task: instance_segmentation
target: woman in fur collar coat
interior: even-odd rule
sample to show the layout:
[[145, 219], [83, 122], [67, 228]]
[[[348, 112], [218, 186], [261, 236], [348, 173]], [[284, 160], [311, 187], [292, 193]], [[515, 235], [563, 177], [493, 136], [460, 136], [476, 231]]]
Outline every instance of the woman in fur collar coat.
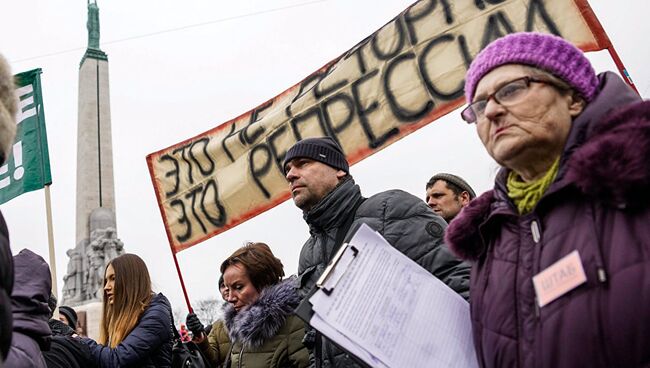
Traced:
[[650, 102], [644, 102], [613, 72], [597, 76], [582, 51], [558, 37], [533, 33], [517, 33], [495, 41], [475, 57], [466, 75], [465, 92], [469, 106], [461, 113], [465, 120], [476, 125], [478, 134], [490, 155], [503, 167], [497, 175], [495, 187], [470, 203], [446, 230], [447, 244], [462, 258], [473, 261], [470, 289], [470, 305], [474, 339], [478, 360], [482, 367], [641, 367], [650, 362]]
[[[304, 333], [304, 323], [292, 313], [300, 301], [295, 286], [295, 280], [291, 278], [280, 282], [284, 275], [283, 266], [279, 259], [275, 257], [268, 246], [263, 243], [250, 243], [236, 251], [222, 263], [221, 269], [228, 292], [223, 324], [215, 325], [208, 338], [209, 347], [202, 341], [198, 341], [207, 356], [212, 357], [214, 366], [259, 368], [274, 367], [307, 367], [309, 363], [308, 351], [302, 344]], [[210, 349], [213, 354], [208, 354], [206, 347]]]

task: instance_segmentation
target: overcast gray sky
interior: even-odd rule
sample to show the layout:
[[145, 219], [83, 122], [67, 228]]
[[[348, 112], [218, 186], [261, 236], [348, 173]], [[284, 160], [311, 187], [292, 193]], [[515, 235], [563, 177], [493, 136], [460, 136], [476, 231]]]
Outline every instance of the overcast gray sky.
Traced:
[[[247, 111], [288, 88], [368, 36], [413, 2], [409, 0], [324, 0], [320, 1], [256, 0], [222, 2], [191, 0], [100, 1], [101, 47], [109, 56], [116, 205], [118, 232], [128, 251], [142, 256], [150, 267], [155, 289], [166, 294], [177, 308], [184, 303], [145, 160], [146, 155], [212, 128]], [[67, 265], [66, 249], [74, 247], [78, 66], [87, 44], [86, 1], [21, 0], [5, 3], [0, 16], [0, 51], [8, 58], [15, 73], [39, 67], [43, 69], [42, 81], [53, 181], [52, 196], [59, 288]], [[445, 170], [465, 177], [478, 193], [490, 188], [497, 165], [487, 156], [474, 131], [453, 112], [359, 163], [350, 170], [366, 196], [391, 188], [401, 188], [422, 198], [424, 185], [432, 174]], [[299, 210], [289, 201], [239, 226], [178, 254], [191, 300], [217, 296], [218, 264], [246, 241], [266, 241], [283, 261], [287, 274], [296, 273], [299, 251], [308, 233]], [[644, 98], [650, 93], [650, 50], [647, 39], [650, 34], [650, 4], [643, 0], [616, 1], [596, 0], [590, 2]], [[43, 190], [23, 195], [0, 207], [9, 226], [13, 253], [28, 247], [48, 259], [44, 196]], [[606, 52], [588, 54], [598, 72], [616, 68]]]

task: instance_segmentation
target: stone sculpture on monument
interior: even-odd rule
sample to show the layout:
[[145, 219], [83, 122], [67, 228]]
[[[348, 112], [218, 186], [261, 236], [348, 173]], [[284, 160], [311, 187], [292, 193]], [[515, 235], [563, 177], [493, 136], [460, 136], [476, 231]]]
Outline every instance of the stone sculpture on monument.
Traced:
[[103, 291], [103, 277], [106, 266], [114, 258], [124, 253], [124, 244], [117, 236], [115, 225], [112, 212], [108, 209], [99, 207], [92, 212], [90, 218], [90, 238], [83, 240], [73, 249], [68, 249], [67, 254], [70, 258], [68, 265], [67, 273], [64, 277], [63, 298], [63, 305], [75, 306], [89, 302], [102, 300]]
[[76, 246], [66, 252], [69, 257], [67, 273], [64, 277], [63, 297], [61, 305], [75, 306], [77, 310], [86, 310], [88, 314], [88, 335], [93, 337], [93, 330], [98, 330], [98, 321], [103, 293], [103, 279], [106, 266], [114, 258], [124, 253], [124, 243], [118, 238], [115, 214], [115, 210], [109, 88], [108, 67], [108, 56], [100, 49], [99, 10], [95, 0], [88, 0], [88, 14], [87, 28], [88, 34], [88, 46], [80, 64], [79, 75], [79, 97], [77, 153], [76, 242]]

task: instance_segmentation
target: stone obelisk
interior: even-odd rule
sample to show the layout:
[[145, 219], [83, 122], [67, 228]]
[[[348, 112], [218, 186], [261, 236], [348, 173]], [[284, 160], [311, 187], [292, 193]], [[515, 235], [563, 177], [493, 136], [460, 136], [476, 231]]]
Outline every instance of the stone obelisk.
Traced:
[[101, 301], [102, 295], [104, 270], [108, 262], [124, 252], [122, 243], [117, 236], [116, 228], [112, 149], [108, 61], [107, 55], [99, 47], [99, 10], [95, 0], [88, 0], [88, 46], [80, 64], [79, 75], [77, 159], [76, 216], [76, 244], [74, 249], [68, 250], [69, 261], [67, 273], [64, 278], [64, 283], [62, 304], [76, 306]]
[[77, 160], [76, 221], [76, 244], [90, 237], [89, 223], [91, 212], [95, 209], [101, 207], [115, 211], [113, 168], [108, 62], [107, 55], [99, 48], [99, 11], [96, 2], [92, 1], [88, 3], [88, 47], [81, 61], [79, 74]]

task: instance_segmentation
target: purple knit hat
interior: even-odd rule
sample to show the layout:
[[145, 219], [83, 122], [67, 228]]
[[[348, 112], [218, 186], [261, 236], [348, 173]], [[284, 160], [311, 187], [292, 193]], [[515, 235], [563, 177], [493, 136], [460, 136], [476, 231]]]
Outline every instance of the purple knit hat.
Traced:
[[567, 83], [584, 97], [590, 103], [597, 91], [598, 82], [595, 71], [582, 51], [562, 38], [548, 34], [524, 32], [507, 35], [492, 42], [478, 54], [471, 64], [467, 72], [465, 80], [465, 94], [466, 100], [469, 104], [474, 96], [476, 86], [483, 76], [497, 67], [508, 64], [523, 64], [535, 67], [549, 72]]

